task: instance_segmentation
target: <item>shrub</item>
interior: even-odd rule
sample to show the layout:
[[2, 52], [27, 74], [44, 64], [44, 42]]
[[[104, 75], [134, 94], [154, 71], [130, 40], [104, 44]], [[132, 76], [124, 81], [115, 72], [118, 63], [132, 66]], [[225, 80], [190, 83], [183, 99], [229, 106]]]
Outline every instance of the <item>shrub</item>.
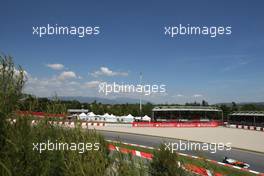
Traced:
[[165, 149], [165, 145], [163, 143], [160, 147], [160, 150], [155, 150], [153, 154], [153, 159], [151, 163], [150, 164], [150, 174], [154, 176], [180, 176], [187, 175], [182, 168], [179, 167], [178, 162], [179, 161], [178, 158], [177, 154], [173, 153], [172, 153], [168, 150]]

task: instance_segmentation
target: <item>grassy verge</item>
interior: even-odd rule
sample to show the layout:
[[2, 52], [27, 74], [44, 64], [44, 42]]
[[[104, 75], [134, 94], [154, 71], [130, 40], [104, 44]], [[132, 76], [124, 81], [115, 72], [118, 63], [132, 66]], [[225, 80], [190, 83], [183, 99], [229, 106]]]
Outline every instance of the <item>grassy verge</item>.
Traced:
[[[245, 176], [256, 176], [255, 174], [243, 171], [233, 168], [225, 166], [223, 166], [207, 161], [204, 159], [197, 159], [186, 156], [179, 155], [179, 159], [180, 159], [182, 163], [191, 164], [208, 169], [216, 173], [220, 173], [224, 175], [228, 175]], [[111, 142], [111, 144], [113, 144], [116, 146], [127, 149], [140, 151], [148, 153], [153, 153], [154, 151], [155, 150], [136, 146], [127, 145], [120, 142]]]

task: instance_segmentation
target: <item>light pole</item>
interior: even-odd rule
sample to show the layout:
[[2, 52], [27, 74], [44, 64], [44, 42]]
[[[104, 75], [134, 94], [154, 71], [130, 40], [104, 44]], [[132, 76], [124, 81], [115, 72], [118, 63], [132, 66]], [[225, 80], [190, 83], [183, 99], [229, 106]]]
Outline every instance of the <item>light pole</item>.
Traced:
[[[142, 96], [141, 98], [142, 94], [142, 91], [140, 94], [140, 108], [139, 106], [140, 110], [140, 118], [142, 121]], [[142, 72], [140, 72], [140, 85], [142, 89]]]

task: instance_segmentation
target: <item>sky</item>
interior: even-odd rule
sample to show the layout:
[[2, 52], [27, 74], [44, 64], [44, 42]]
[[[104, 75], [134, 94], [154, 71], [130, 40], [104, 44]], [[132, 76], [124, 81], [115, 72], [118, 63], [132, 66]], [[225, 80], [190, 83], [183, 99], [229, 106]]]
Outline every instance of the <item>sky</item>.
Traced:
[[[17, 1], [11, 0], [1, 2], [0, 19], [1, 23], [0, 32], [0, 52], [13, 56], [15, 63], [20, 65], [26, 70], [28, 79], [24, 91], [41, 97], [54, 95], [55, 91], [59, 96], [83, 96], [113, 98], [122, 96], [134, 98], [138, 98], [138, 94], [129, 93], [125, 94], [111, 94], [106, 96], [98, 92], [98, 86], [99, 82], [133, 84], [139, 84], [140, 73], [142, 72], [142, 84], [159, 85], [166, 84], [166, 93], [154, 93], [142, 98], [155, 103], [181, 103], [205, 100], [211, 103], [229, 102], [233, 101], [240, 102], [257, 102], [264, 101], [264, 38], [263, 1], [243, 0], [239, 1], [231, 0], [218, 1], [204, 0], [198, 1], [194, 0], [184, 1], [175, 0], [153, 1], [147, 0], [143, 2], [139, 0], [127, 1], [122, 0], [104, 1], [61, 1], [48, 0], [44, 1]], [[232, 35], [222, 35], [214, 38], [200, 35], [188, 35], [173, 37], [164, 34], [164, 26], [178, 26], [178, 24], [196, 26], [232, 26]], [[39, 37], [33, 34], [32, 28], [38, 26], [47, 26], [47, 24], [65, 26], [100, 26], [100, 34], [80, 38], [76, 36], [54, 35]]]

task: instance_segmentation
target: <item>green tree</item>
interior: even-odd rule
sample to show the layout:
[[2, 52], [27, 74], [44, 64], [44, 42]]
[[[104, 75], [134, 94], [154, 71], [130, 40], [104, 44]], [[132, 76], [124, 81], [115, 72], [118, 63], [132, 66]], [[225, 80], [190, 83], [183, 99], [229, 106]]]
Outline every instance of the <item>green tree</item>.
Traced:
[[62, 104], [57, 95], [54, 96], [52, 101], [49, 101], [49, 103], [47, 103], [47, 112], [51, 114], [65, 114], [67, 110], [66, 107], [66, 105]]
[[231, 113], [231, 108], [224, 104], [221, 104], [220, 107], [221, 110], [223, 111], [224, 121], [228, 121], [227, 120], [228, 115]]
[[239, 109], [236, 103], [234, 102], [232, 102], [232, 106], [231, 110], [234, 111], [238, 111]]
[[246, 105], [242, 105], [241, 109], [240, 107], [241, 111], [256, 111], [260, 109], [255, 105], [253, 104], [244, 104]]
[[149, 101], [148, 103], [144, 104], [142, 108], [142, 114], [143, 116], [146, 115], [150, 116], [151, 118], [152, 112], [153, 107], [154, 109], [153, 103], [152, 105]]
[[209, 103], [207, 101], [203, 100], [202, 101], [202, 106], [209, 106]]

